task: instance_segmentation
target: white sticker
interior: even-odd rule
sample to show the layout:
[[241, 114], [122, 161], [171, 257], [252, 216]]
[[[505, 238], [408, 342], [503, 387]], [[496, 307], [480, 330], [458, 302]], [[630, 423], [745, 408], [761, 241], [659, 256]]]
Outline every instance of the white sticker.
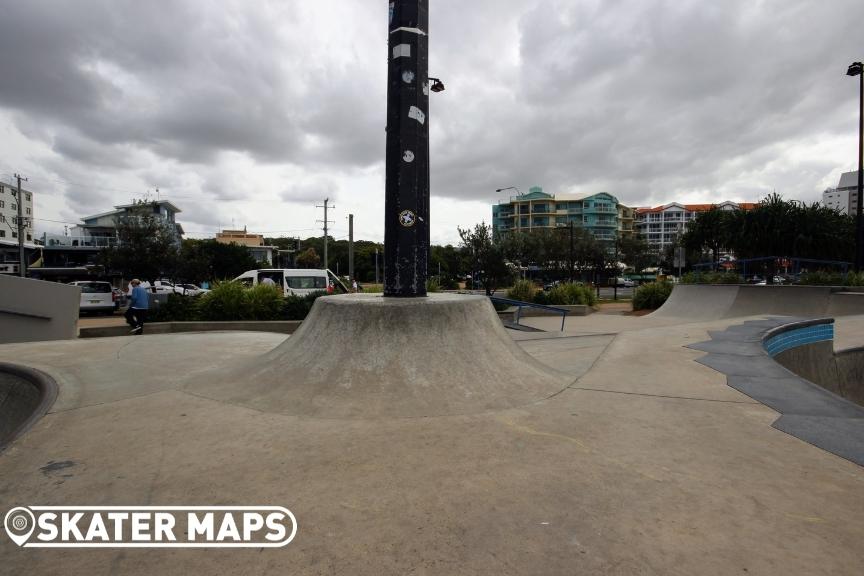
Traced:
[[417, 120], [421, 124], [425, 124], [425, 117], [426, 119], [425, 113], [415, 106], [411, 106], [409, 110], [408, 117]]
[[402, 77], [403, 82], [407, 84], [411, 84], [414, 81], [415, 75], [413, 71], [407, 70], [403, 72]]
[[415, 222], [416, 216], [411, 210], [406, 210], [401, 212], [399, 216], [399, 220], [400, 224], [404, 227], [410, 227], [414, 226]]
[[394, 59], [402, 57], [411, 57], [411, 44], [401, 44], [393, 47], [393, 57]]
[[429, 87], [428, 83], [424, 83], [423, 86], [423, 92], [425, 96], [429, 96]]
[[415, 156], [413, 152], [409, 150], [406, 150], [403, 155], [403, 159], [405, 162], [410, 163], [415, 159]]
[[405, 32], [412, 33], [424, 36], [427, 34], [422, 30], [418, 28], [406, 27], [401, 27], [390, 31], [390, 35], [399, 32]]

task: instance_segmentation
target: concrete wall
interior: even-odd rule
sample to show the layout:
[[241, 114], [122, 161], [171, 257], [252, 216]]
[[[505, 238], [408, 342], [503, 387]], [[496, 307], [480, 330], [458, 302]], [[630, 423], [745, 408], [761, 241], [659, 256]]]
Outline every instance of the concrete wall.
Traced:
[[47, 340], [70, 339], [77, 337], [77, 324], [80, 302], [80, 288], [64, 284], [11, 276], [0, 275], [0, 343], [9, 343]]
[[[864, 348], [855, 348], [834, 352], [833, 339], [823, 339], [824, 336], [805, 334], [808, 330], [812, 331], [822, 326], [829, 326], [833, 324], [833, 318], [792, 323], [769, 332], [762, 343], [777, 362], [795, 374], [857, 404], [864, 406]], [[770, 345], [771, 341], [784, 334], [791, 335], [790, 343], [783, 347], [782, 351], [772, 354]]]

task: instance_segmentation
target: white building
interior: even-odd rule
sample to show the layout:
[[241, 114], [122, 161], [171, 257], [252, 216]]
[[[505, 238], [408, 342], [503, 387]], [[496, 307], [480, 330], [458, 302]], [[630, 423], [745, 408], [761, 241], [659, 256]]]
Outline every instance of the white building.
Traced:
[[[0, 181], [0, 273], [18, 273], [19, 254], [17, 185], [7, 183]], [[33, 193], [22, 188], [23, 203], [21, 212], [24, 223], [24, 235], [25, 253], [28, 258], [32, 258], [32, 253], [36, 248], [34, 241], [34, 230], [33, 226], [34, 210]]]
[[857, 187], [858, 171], [847, 172], [842, 174], [837, 188], [830, 188], [823, 192], [822, 204], [830, 208], [836, 209], [845, 214], [849, 214], [853, 215], [857, 213]]
[[[687, 224], [695, 219], [698, 214], [709, 210], [714, 204], [682, 204], [675, 202], [668, 204], [651, 208], [636, 208], [635, 227], [637, 234], [641, 235], [649, 244], [652, 248], [661, 250], [671, 244], [675, 244], [678, 238], [685, 232]], [[738, 203], [726, 201], [715, 205], [722, 210], [748, 210], [755, 207], [755, 203]]]

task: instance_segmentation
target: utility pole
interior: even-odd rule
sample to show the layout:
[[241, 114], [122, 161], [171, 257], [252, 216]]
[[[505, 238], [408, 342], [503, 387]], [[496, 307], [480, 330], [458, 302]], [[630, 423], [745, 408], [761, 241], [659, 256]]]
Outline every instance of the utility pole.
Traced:
[[324, 240], [324, 250], [323, 259], [324, 269], [328, 269], [328, 227], [329, 223], [336, 223], [328, 220], [328, 208], [335, 208], [335, 205], [329, 205], [329, 198], [326, 198], [323, 205], [315, 206], [318, 208], [324, 208], [324, 221], [319, 220], [316, 222], [323, 222]]
[[378, 248], [376, 248], [375, 251], [375, 285], [379, 284], [378, 260]]
[[349, 247], [348, 254], [349, 278], [352, 284], [355, 279], [354, 264], [354, 246], [353, 225], [353, 221], [354, 215], [350, 213], [348, 217], [349, 221]]
[[21, 180], [28, 181], [28, 179], [23, 177], [18, 174], [14, 174], [17, 181], [17, 229], [19, 249], [19, 276], [23, 278], [26, 277], [26, 263], [24, 241], [25, 228], [23, 216], [23, 198], [21, 187]]

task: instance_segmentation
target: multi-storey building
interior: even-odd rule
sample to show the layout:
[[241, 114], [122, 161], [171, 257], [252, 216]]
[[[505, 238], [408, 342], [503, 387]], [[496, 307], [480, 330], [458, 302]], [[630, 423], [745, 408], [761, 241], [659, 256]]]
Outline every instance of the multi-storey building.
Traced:
[[857, 211], [858, 203], [857, 197], [858, 187], [858, 171], [842, 173], [837, 188], [830, 188], [823, 192], [823, 196], [822, 203], [826, 206], [837, 210], [844, 214], [856, 215]]
[[[689, 204], [672, 203], [651, 208], [645, 207], [635, 209], [635, 230], [641, 236], [654, 248], [662, 249], [671, 244], [675, 244], [680, 236], [685, 232], [687, 224], [695, 219], [699, 213], [709, 210], [714, 204]], [[722, 210], [751, 209], [757, 205], [753, 203], [738, 203], [726, 201], [715, 205]]]
[[68, 235], [43, 234], [44, 267], [85, 267], [95, 264], [99, 251], [107, 247], [118, 245], [117, 228], [123, 217], [136, 215], [146, 210], [160, 220], [179, 245], [184, 233], [182, 226], [176, 222], [176, 216], [181, 210], [169, 201], [147, 201], [115, 206], [114, 210], [83, 218], [82, 223], [71, 228]]
[[[541, 187], [535, 186], [526, 194], [511, 197], [506, 201], [502, 201], [492, 207], [492, 221], [493, 229], [496, 234], [513, 230], [529, 230], [575, 225], [590, 231], [598, 240], [615, 240], [619, 231], [626, 231], [627, 223], [627, 209], [619, 204], [616, 197], [605, 192], [581, 195], [556, 195], [545, 193]], [[632, 229], [632, 212], [628, 226]], [[619, 215], [625, 216], [619, 220]]]
[[[17, 185], [0, 181], [0, 273], [18, 273], [19, 251], [18, 204]], [[32, 255], [37, 247], [34, 242], [34, 208], [33, 193], [22, 188], [21, 216], [24, 224], [23, 237], [25, 248], [25, 259], [32, 259]]]
[[216, 241], [223, 244], [235, 244], [246, 246], [249, 250], [250, 254], [257, 262], [271, 266], [277, 261], [281, 251], [277, 246], [265, 245], [264, 236], [259, 234], [248, 233], [244, 226], [244, 230], [224, 230], [216, 234]]

